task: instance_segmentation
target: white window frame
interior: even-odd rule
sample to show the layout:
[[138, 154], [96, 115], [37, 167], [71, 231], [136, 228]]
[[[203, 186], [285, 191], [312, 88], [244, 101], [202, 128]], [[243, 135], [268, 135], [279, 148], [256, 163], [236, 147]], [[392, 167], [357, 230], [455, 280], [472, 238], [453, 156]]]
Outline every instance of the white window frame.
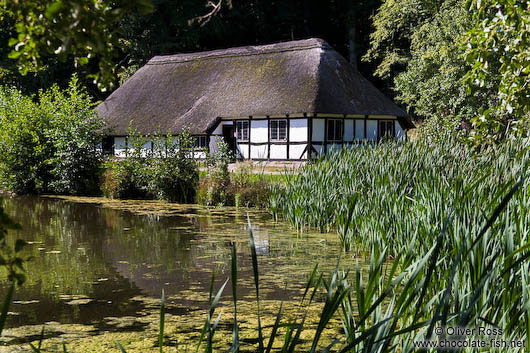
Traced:
[[[287, 119], [271, 119], [269, 122], [270, 137], [270, 141], [273, 142], [286, 142], [288, 133], [287, 129], [288, 129]], [[281, 122], [285, 123], [285, 136], [282, 138], [280, 138], [280, 124]], [[273, 138], [273, 130], [276, 130], [276, 138]], [[275, 128], [271, 127], [273, 122], [277, 123], [276, 127]]]
[[[247, 142], [249, 141], [250, 127], [250, 121], [248, 120], [236, 120], [235, 124], [236, 126], [236, 140], [239, 142]], [[245, 129], [246, 131], [246, 138], [244, 138], [245, 136]]]

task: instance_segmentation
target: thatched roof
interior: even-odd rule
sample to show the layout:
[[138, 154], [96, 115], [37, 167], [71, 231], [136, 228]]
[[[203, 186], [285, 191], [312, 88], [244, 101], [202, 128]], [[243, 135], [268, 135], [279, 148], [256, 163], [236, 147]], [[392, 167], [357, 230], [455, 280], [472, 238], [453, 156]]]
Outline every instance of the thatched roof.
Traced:
[[100, 115], [105, 119], [115, 135], [125, 135], [131, 120], [139, 132], [147, 134], [156, 131], [178, 133], [182, 127], [188, 126], [193, 134], [204, 134], [217, 123], [217, 118], [307, 113], [360, 114], [397, 115], [407, 128], [411, 126], [406, 113], [386, 97], [359, 73], [352, 68], [346, 60], [321, 39], [309, 39], [261, 46], [252, 46], [196, 53], [154, 57], [102, 103], [97, 108]]

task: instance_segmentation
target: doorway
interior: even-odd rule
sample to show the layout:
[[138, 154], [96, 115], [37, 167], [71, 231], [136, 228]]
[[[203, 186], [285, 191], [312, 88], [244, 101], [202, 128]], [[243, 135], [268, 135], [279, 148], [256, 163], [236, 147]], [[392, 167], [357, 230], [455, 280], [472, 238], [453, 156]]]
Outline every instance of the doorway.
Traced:
[[236, 156], [236, 140], [234, 134], [234, 126], [232, 125], [223, 125], [222, 128], [223, 137], [233, 155]]

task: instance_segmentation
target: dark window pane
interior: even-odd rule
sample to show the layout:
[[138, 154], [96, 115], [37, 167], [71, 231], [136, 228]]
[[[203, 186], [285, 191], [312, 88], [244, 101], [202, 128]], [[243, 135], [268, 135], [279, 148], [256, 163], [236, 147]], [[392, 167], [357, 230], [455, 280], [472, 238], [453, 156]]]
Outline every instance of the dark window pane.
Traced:
[[334, 120], [328, 120], [327, 131], [327, 139], [329, 140], [333, 140], [334, 125]]
[[340, 120], [336, 120], [335, 123], [335, 133], [334, 140], [342, 140], [342, 121]]
[[270, 121], [271, 135], [271, 140], [277, 140], [278, 138], [278, 121], [276, 120], [272, 120]]
[[271, 141], [282, 141], [286, 140], [286, 135], [287, 131], [286, 130], [287, 124], [286, 120], [270, 120], [270, 137]]
[[237, 121], [236, 124], [236, 130], [237, 140], [243, 141], [248, 140], [248, 132], [249, 122], [247, 121]]
[[286, 140], [286, 135], [287, 133], [286, 128], [287, 130], [287, 124], [285, 120], [281, 120], [280, 122], [279, 120], [279, 133], [278, 133], [280, 141], [281, 140]]

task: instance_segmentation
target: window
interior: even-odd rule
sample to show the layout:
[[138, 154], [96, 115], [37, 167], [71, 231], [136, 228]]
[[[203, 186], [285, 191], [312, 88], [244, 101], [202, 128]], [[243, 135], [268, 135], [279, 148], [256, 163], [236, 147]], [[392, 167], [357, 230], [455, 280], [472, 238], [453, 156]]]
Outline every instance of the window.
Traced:
[[385, 138], [393, 138], [394, 136], [394, 121], [390, 120], [382, 120], [384, 121], [379, 121], [379, 137], [380, 139]]
[[342, 141], [343, 137], [343, 120], [335, 119], [329, 119], [327, 122], [327, 140], [330, 141]]
[[286, 141], [287, 139], [287, 120], [270, 120], [270, 140], [273, 141]]
[[248, 141], [249, 137], [249, 121], [247, 120], [243, 120], [239, 121], [236, 121], [236, 133], [237, 141]]
[[194, 139], [194, 147], [196, 148], [203, 149], [207, 148], [208, 144], [208, 141], [207, 136], [195, 136]]

